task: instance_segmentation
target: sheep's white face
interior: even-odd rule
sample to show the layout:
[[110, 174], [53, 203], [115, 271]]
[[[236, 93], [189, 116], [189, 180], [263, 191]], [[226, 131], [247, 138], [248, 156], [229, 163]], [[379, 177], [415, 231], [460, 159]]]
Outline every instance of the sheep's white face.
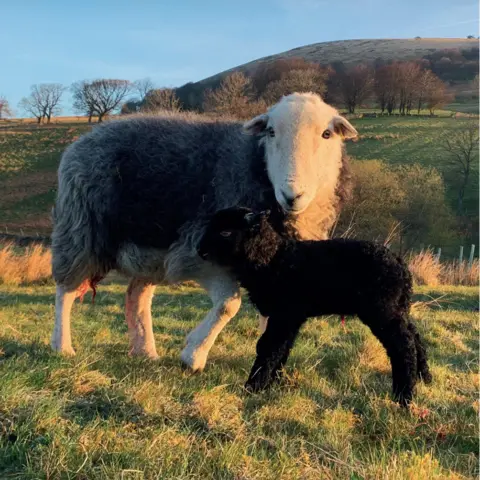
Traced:
[[256, 117], [245, 124], [244, 128], [247, 133], [263, 136], [262, 140], [265, 146], [267, 170], [274, 189], [277, 201], [286, 212], [297, 215], [304, 211], [322, 189], [334, 193], [341, 167], [342, 143], [345, 138], [357, 137], [356, 129], [332, 107], [327, 104], [317, 95], [309, 93], [300, 94], [296, 93], [283, 98], [265, 114]]

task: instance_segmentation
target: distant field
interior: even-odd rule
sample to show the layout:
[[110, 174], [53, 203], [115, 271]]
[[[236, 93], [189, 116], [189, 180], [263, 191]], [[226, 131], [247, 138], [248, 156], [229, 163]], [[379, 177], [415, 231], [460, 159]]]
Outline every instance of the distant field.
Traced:
[[158, 362], [129, 358], [123, 309], [125, 285], [101, 285], [95, 307], [86, 302], [74, 307], [72, 325], [77, 356], [71, 359], [52, 354], [48, 345], [53, 322], [53, 287], [0, 287], [0, 477], [24, 479], [55, 478], [140, 480], [145, 479], [306, 480], [331, 479], [370, 480], [458, 480], [478, 478], [478, 353], [478, 288], [418, 288], [416, 301], [442, 297], [436, 307], [415, 311], [414, 317], [428, 344], [434, 381], [430, 387], [420, 384], [411, 413], [403, 411], [390, 400], [390, 368], [382, 346], [358, 320], [348, 320], [344, 331], [337, 316], [310, 321], [303, 330], [286, 369], [285, 383], [268, 393], [248, 396], [241, 389], [252, 363], [258, 332], [253, 310], [245, 304], [239, 316], [225, 329], [212, 350], [210, 362], [202, 375], [193, 375], [183, 370], [179, 358], [186, 333], [199, 323], [209, 308], [209, 300], [198, 288], [159, 288], [153, 304], [154, 331], [160, 357]]
[[[453, 136], [457, 132], [462, 130], [470, 122], [478, 122], [478, 119], [455, 119], [447, 117], [429, 118], [419, 118], [413, 117], [386, 117], [354, 119], [352, 121], [360, 132], [360, 141], [348, 144], [348, 153], [358, 159], [376, 159], [383, 160], [389, 163], [404, 164], [416, 163], [437, 168], [444, 176], [448, 197], [453, 207], [456, 200], [456, 182], [458, 177], [453, 174], [451, 168], [447, 165], [448, 155], [441, 147], [440, 142], [447, 135]], [[465, 205], [469, 215], [478, 215], [479, 194], [478, 175], [478, 159], [472, 172], [471, 181], [465, 200]]]
[[[55, 197], [56, 185], [56, 171], [61, 153], [67, 145], [80, 135], [92, 127], [85, 123], [71, 123], [71, 118], [60, 118], [56, 124], [38, 126], [33, 124], [17, 123], [0, 124], [0, 213], [0, 230], [6, 230], [11, 233], [48, 234], [51, 228], [50, 211]], [[447, 187], [447, 194], [451, 204], [455, 206], [456, 192], [456, 178], [446, 163], [447, 159], [446, 153], [440, 147], [440, 140], [446, 135], [451, 135], [460, 130], [469, 122], [475, 120], [462, 118], [456, 119], [450, 118], [451, 111], [439, 111], [439, 118], [393, 117], [364, 118], [352, 120], [362, 136], [358, 142], [348, 144], [348, 151], [350, 155], [361, 160], [366, 159], [380, 159], [390, 163], [403, 164], [417, 163], [436, 167], [443, 174]], [[478, 162], [471, 176], [471, 180], [465, 201], [469, 215], [478, 217]]]

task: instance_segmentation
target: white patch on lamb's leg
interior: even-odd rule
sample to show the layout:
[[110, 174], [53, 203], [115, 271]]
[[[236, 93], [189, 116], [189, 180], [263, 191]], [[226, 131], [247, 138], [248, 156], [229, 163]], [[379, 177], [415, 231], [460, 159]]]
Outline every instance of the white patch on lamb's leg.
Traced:
[[213, 304], [213, 308], [208, 313], [206, 317], [201, 324], [196, 327], [187, 337], [187, 344], [182, 352], [181, 357], [182, 361], [194, 371], [202, 371], [205, 366], [209, 352], [219, 334], [225, 326], [237, 313], [241, 305], [241, 299], [239, 287], [236, 282], [225, 273], [217, 271], [215, 277], [201, 280], [202, 285], [206, 288]]
[[259, 315], [259, 326], [260, 334], [263, 334], [266, 330], [268, 323], [268, 317], [265, 317], [260, 314]]
[[75, 355], [71, 340], [71, 310], [74, 302], [78, 295], [78, 290], [69, 290], [65, 287], [61, 285], [56, 285], [55, 312], [55, 324], [51, 339], [51, 345], [54, 350], [65, 355]]
[[130, 343], [130, 349], [129, 354], [134, 355], [145, 356], [154, 359], [158, 359], [154, 338], [151, 311], [152, 300], [155, 288], [155, 285], [147, 281], [135, 278], [129, 284], [126, 295], [125, 316], [128, 328]]

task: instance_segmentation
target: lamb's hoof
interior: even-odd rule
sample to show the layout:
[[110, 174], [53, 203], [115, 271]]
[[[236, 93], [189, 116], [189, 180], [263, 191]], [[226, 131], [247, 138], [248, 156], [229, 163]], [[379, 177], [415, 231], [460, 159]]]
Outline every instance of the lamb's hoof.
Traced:
[[268, 389], [271, 383], [269, 382], [267, 383], [258, 379], [252, 379], [254, 380], [249, 380], [245, 383], [244, 387], [247, 392], [250, 393], [258, 393]]
[[402, 393], [398, 394], [394, 394], [394, 399], [399, 403], [401, 407], [405, 408], [409, 408], [413, 398], [413, 395], [410, 393]]
[[193, 372], [201, 373], [204, 369], [206, 364], [207, 359], [207, 355], [202, 352], [195, 349], [187, 345], [183, 350], [181, 354], [181, 360], [187, 369]]

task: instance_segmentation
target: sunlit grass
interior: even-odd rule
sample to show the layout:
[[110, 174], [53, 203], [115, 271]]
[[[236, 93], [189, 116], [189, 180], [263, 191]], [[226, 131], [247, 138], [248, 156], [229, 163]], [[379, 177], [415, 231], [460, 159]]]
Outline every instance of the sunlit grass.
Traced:
[[366, 327], [352, 318], [343, 329], [337, 317], [313, 320], [306, 325], [288, 363], [283, 384], [264, 394], [246, 395], [242, 387], [253, 361], [258, 333], [254, 311], [244, 302], [241, 312], [223, 332], [211, 352], [206, 371], [196, 376], [183, 370], [179, 358], [186, 333], [201, 321], [209, 307], [209, 300], [198, 288], [158, 288], [153, 307], [155, 336], [160, 358], [158, 363], [129, 357], [123, 308], [124, 286], [115, 283], [101, 286], [94, 307], [86, 296], [84, 304], [74, 306], [72, 326], [77, 357], [65, 359], [51, 352], [48, 344], [53, 322], [53, 286], [0, 287], [0, 467], [0, 478], [65, 478], [314, 479], [452, 479], [475, 478], [478, 472], [478, 288], [472, 287], [420, 287], [416, 299], [423, 302], [440, 299], [430, 307], [415, 309], [414, 317], [429, 347], [434, 382], [431, 386], [419, 385], [413, 408], [407, 413], [390, 401], [390, 367], [382, 348]]

